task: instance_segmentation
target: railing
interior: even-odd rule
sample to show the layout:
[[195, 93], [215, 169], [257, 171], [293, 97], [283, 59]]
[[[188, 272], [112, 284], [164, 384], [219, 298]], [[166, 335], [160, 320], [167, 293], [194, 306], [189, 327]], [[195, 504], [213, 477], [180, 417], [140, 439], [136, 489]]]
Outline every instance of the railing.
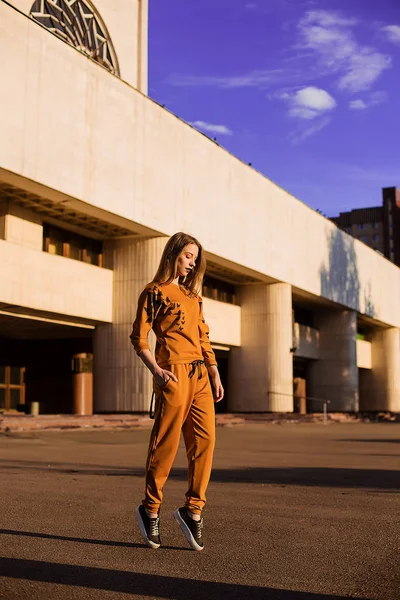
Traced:
[[321, 402], [323, 406], [323, 423], [326, 425], [328, 421], [327, 412], [328, 414], [328, 405], [332, 402], [329, 400], [316, 397], [302, 395], [293, 393], [294, 394], [289, 394], [278, 392], [268, 391], [268, 396], [273, 395], [278, 395], [293, 398], [293, 403], [297, 399], [303, 399], [317, 402]]

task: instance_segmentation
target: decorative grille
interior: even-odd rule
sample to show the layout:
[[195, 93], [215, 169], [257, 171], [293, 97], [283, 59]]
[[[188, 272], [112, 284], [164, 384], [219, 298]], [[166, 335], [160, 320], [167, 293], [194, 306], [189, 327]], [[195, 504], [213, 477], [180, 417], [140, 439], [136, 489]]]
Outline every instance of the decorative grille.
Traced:
[[95, 8], [86, 0], [36, 0], [32, 6], [30, 16], [64, 41], [79, 49], [101, 64], [114, 74], [119, 75], [118, 61], [111, 40], [106, 32], [106, 28]]

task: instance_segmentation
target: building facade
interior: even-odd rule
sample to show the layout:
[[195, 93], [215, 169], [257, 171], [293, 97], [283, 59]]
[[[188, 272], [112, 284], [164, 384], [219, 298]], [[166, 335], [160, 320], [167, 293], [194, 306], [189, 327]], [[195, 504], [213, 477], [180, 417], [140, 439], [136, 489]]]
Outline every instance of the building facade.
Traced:
[[72, 356], [94, 356], [94, 411], [99, 412], [147, 411], [151, 393], [151, 378], [130, 347], [129, 338], [138, 295], [154, 274], [167, 237], [179, 230], [193, 234], [202, 241], [209, 261], [203, 294], [205, 314], [227, 391], [223, 410], [251, 412], [291, 412], [296, 409], [295, 389], [301, 389], [309, 410], [319, 410], [326, 400], [331, 411], [400, 410], [400, 270], [394, 265], [162, 107], [147, 97], [147, 0], [16, 1], [0, 4], [0, 46], [7, 60], [0, 63], [0, 77], [6, 93], [1, 98], [0, 129], [0, 408], [12, 409], [22, 402], [40, 401], [41, 412], [72, 412]]
[[383, 200], [382, 206], [357, 209], [346, 212], [341, 212], [338, 217], [334, 217], [331, 219], [337, 226], [369, 246], [383, 255], [389, 260], [400, 267], [400, 190], [395, 187], [382, 189]]

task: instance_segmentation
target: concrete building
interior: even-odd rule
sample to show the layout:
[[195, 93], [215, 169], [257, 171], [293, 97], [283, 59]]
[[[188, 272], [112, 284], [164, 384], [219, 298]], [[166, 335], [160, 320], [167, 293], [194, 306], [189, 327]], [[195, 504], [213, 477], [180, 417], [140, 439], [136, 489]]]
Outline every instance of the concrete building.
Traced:
[[395, 187], [382, 189], [383, 201], [381, 206], [356, 209], [346, 212], [341, 212], [338, 217], [333, 217], [331, 220], [337, 225], [345, 231], [382, 254], [391, 261], [400, 267], [400, 190]]
[[231, 411], [294, 411], [293, 386], [308, 396], [308, 410], [320, 410], [322, 400], [330, 400], [330, 411], [400, 410], [400, 269], [345, 232], [147, 97], [147, 0], [75, 0], [18, 0], [0, 3], [0, 50], [5, 60], [0, 62], [2, 88], [0, 118], [0, 407], [10, 409], [24, 400], [41, 402], [41, 412], [72, 412], [71, 356], [94, 354], [94, 411], [145, 411], [149, 407], [151, 380], [128, 341], [138, 293], [153, 276], [167, 236], [183, 229], [199, 238], [207, 251], [208, 265], [204, 310], [228, 392], [223, 409]]

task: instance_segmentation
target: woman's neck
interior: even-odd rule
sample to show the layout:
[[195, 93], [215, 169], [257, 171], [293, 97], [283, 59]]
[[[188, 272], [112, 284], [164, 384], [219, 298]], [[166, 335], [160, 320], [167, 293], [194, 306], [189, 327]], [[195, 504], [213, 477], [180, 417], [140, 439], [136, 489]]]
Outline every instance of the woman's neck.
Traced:
[[179, 285], [179, 276], [174, 279], [173, 280], [171, 283], [179, 287], [180, 283]]

